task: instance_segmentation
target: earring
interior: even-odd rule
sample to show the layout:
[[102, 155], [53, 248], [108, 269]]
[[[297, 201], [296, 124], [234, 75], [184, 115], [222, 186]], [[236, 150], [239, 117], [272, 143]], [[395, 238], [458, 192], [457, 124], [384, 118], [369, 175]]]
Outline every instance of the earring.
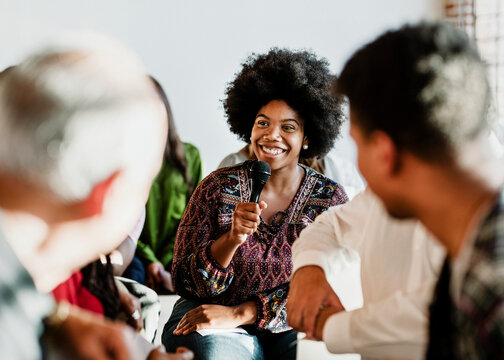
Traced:
[[301, 147], [305, 150], [309, 149], [308, 148], [308, 144], [305, 144]]

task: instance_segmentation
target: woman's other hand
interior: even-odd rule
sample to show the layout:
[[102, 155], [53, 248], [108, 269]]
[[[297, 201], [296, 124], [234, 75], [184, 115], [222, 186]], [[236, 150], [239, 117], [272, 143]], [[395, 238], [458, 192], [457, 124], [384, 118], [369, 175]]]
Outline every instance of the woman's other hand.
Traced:
[[230, 233], [230, 240], [240, 245], [246, 241], [248, 236], [254, 233], [257, 229], [261, 221], [260, 217], [261, 213], [268, 205], [262, 200], [260, 203], [238, 203], [233, 214], [233, 221]]
[[208, 304], [202, 305], [186, 313], [172, 334], [177, 335], [186, 335], [192, 332], [204, 329], [222, 329], [235, 328], [242, 325], [251, 324], [255, 322], [257, 315], [257, 308], [254, 301], [250, 301], [236, 306], [227, 306]]

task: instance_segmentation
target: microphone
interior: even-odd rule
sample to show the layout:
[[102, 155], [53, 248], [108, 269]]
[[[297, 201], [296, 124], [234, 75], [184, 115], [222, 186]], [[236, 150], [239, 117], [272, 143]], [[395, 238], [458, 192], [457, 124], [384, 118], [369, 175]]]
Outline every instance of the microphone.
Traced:
[[265, 184], [271, 176], [271, 169], [267, 162], [261, 161], [257, 161], [252, 164], [250, 169], [251, 187], [251, 193], [249, 202], [253, 202], [258, 203], [261, 192]]

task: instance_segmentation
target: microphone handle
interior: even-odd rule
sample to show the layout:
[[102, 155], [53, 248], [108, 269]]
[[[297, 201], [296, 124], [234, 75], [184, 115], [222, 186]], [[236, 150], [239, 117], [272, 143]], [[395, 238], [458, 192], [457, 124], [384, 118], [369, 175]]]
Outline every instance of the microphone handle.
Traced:
[[253, 181], [252, 186], [252, 188], [250, 197], [249, 202], [254, 203], [258, 203], [260, 195], [265, 184], [265, 182], [257, 181]]
[[260, 193], [252, 193], [249, 202], [254, 203], [258, 203], [259, 201]]

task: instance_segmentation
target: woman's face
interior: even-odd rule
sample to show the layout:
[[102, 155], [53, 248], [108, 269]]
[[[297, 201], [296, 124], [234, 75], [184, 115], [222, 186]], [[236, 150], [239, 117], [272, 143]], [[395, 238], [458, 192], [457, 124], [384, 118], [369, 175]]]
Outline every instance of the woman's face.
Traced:
[[282, 100], [272, 100], [258, 111], [252, 130], [251, 137], [251, 144], [257, 159], [268, 163], [273, 171], [286, 167], [295, 167], [298, 162], [300, 153], [302, 146], [306, 140], [304, 136], [304, 123], [297, 113]]

